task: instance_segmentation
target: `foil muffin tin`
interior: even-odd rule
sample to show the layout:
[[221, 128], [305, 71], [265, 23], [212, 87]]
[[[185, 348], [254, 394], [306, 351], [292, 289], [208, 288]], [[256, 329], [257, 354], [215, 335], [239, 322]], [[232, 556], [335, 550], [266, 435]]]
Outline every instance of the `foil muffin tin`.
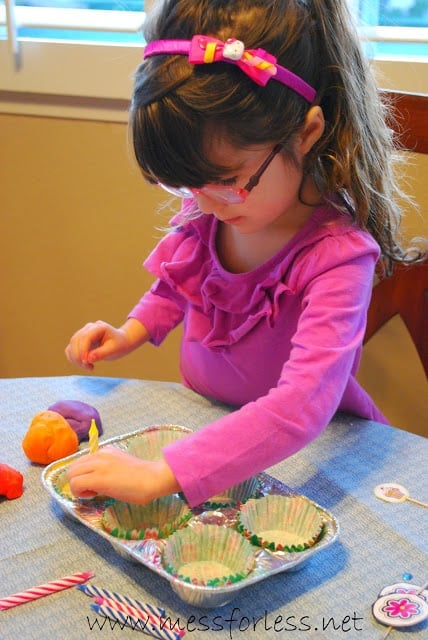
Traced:
[[[53, 462], [42, 471], [42, 483], [53, 499], [57, 501], [65, 513], [72, 517], [110, 542], [115, 550], [124, 557], [143, 565], [167, 580], [173, 589], [183, 601], [199, 607], [208, 608], [223, 606], [230, 602], [244, 588], [281, 572], [295, 570], [315, 554], [331, 545], [339, 536], [339, 525], [334, 516], [321, 506], [303, 496], [302, 497], [319, 510], [323, 523], [323, 530], [318, 542], [308, 549], [294, 552], [274, 551], [254, 546], [254, 568], [243, 579], [233, 583], [219, 586], [208, 586], [191, 584], [169, 573], [163, 565], [162, 556], [166, 541], [161, 539], [129, 540], [116, 538], [104, 530], [101, 519], [103, 512], [112, 500], [104, 496], [98, 496], [92, 499], [70, 499], [70, 493], [64, 492], [65, 476], [68, 465], [89, 450], [85, 449], [63, 459]], [[186, 525], [190, 527], [206, 524], [236, 529], [239, 509], [236, 505], [213, 508], [206, 504], [192, 509], [192, 516]], [[190, 433], [189, 429], [175, 425], [161, 425], [148, 427], [103, 441], [100, 446], [113, 445], [125, 450], [132, 450], [133, 441], [150, 432], [150, 439], [154, 431], [171, 431], [180, 438]], [[289, 496], [297, 494], [277, 479], [265, 473], [257, 475], [258, 493], [260, 497], [273, 494]]]

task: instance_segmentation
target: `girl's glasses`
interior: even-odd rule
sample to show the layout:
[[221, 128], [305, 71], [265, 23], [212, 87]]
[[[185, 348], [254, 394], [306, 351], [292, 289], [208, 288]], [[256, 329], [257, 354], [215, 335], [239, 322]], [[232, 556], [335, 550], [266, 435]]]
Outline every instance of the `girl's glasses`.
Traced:
[[272, 161], [282, 148], [283, 144], [277, 144], [270, 153], [258, 169], [255, 174], [250, 177], [246, 185], [242, 188], [236, 188], [231, 186], [210, 184], [199, 188], [181, 187], [171, 187], [160, 182], [156, 183], [165, 190], [175, 196], [182, 198], [191, 198], [201, 194], [225, 204], [240, 204], [244, 203], [249, 194], [259, 182], [261, 177]]

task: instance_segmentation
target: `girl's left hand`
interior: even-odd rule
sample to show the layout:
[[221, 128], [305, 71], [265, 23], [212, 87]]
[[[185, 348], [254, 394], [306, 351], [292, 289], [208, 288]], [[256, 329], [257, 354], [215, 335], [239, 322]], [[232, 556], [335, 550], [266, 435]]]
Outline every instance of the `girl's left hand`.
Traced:
[[164, 459], [153, 461], [144, 460], [131, 455], [111, 445], [100, 448], [97, 452], [80, 457], [70, 465], [67, 471], [67, 475], [71, 491], [75, 497], [86, 498], [93, 497], [98, 494], [106, 495], [122, 501], [138, 504], [145, 504], [156, 498], [176, 492], [181, 490], [170, 468]]

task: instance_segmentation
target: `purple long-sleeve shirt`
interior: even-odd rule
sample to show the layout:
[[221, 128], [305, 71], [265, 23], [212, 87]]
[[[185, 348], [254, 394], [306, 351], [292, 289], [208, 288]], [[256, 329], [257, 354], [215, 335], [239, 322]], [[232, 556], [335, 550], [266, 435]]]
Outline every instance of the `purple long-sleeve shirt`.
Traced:
[[359, 362], [375, 265], [380, 253], [378, 246], [369, 234], [358, 229], [347, 216], [326, 205], [316, 209], [307, 223], [276, 255], [250, 272], [235, 274], [223, 269], [216, 250], [217, 219], [213, 216], [204, 216], [183, 223], [165, 236], [143, 264], [158, 279], [130, 313], [146, 327], [154, 344], [160, 344], [172, 328], [183, 321], [180, 364], [184, 384], [199, 393], [239, 407], [228, 415], [164, 449], [164, 455], [190, 504], [195, 505], [295, 453], [320, 434], [338, 409], [381, 422], [388, 422], [354, 378]]

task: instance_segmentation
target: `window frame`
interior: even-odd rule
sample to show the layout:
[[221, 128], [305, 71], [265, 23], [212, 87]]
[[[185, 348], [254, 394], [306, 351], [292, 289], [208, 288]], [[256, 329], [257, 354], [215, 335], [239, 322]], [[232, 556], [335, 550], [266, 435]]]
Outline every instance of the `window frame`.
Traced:
[[[0, 40], [0, 112], [119, 121], [127, 121], [127, 109], [132, 90], [132, 75], [142, 58], [143, 41], [135, 43], [95, 42], [64, 40], [41, 40], [21, 37], [18, 42]], [[371, 59], [380, 88], [428, 94], [428, 59], [423, 57], [400, 58], [396, 56], [378, 56]], [[58, 10], [51, 18], [51, 24], [56, 27], [68, 13], [66, 24], [89, 29], [100, 26], [100, 20], [96, 18], [95, 13], [102, 14], [103, 29], [114, 31], [139, 31], [146, 13], [84, 10]], [[362, 30], [362, 39], [368, 38], [372, 41], [409, 41], [409, 29], [368, 26]], [[37, 8], [19, 6], [15, 8], [20, 24], [34, 24], [44, 19], [40, 11], [37, 19]], [[428, 42], [428, 29], [410, 28], [417, 42]], [[5, 11], [0, 16], [0, 25], [5, 22]], [[153, 1], [146, 0], [145, 4], [148, 11]], [[70, 21], [70, 12], [74, 12], [73, 16], [74, 22]]]

